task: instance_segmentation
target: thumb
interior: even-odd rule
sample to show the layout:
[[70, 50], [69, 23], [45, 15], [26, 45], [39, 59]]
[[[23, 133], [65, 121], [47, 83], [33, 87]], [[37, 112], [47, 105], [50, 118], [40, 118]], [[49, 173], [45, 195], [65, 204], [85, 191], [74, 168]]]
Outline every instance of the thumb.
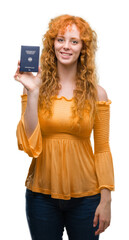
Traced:
[[40, 65], [38, 68], [38, 73], [42, 73], [40, 72], [42, 71]]
[[96, 227], [98, 222], [99, 215], [97, 214], [95, 214], [93, 222], [93, 227]]
[[42, 71], [40, 66], [38, 66], [38, 71], [36, 76], [40, 76]]

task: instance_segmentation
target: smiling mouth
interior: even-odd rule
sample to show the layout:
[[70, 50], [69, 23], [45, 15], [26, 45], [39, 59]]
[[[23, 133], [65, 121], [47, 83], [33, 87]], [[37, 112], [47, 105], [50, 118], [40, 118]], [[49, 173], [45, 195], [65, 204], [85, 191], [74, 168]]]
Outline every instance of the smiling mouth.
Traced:
[[67, 56], [71, 56], [73, 54], [69, 53], [60, 52], [62, 55]]

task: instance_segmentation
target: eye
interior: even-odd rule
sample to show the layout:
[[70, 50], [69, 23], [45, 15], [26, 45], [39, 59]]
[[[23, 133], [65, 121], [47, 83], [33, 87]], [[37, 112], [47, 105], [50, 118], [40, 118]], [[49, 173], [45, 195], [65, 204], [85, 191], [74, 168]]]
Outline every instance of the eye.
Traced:
[[79, 42], [75, 40], [71, 41], [74, 43], [72, 44], [77, 44]]
[[57, 41], [59, 42], [63, 42], [63, 39], [62, 38], [58, 38]]

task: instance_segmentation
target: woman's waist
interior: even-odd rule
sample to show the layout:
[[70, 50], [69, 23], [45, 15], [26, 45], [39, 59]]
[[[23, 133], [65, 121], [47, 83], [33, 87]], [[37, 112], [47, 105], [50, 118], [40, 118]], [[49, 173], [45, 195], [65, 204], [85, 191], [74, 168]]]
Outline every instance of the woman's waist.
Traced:
[[68, 133], [64, 133], [60, 132], [62, 133], [58, 132], [60, 133], [42, 133], [42, 137], [46, 139], [59, 139], [59, 140], [63, 139], [67, 139], [71, 140], [69, 139], [74, 140], [83, 140], [90, 141], [90, 135], [76, 135], [75, 133], [75, 135]]

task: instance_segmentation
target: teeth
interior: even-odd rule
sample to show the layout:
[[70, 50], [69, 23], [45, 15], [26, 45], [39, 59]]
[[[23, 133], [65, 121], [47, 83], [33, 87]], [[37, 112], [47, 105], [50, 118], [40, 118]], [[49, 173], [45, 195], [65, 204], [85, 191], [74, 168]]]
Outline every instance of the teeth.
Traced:
[[72, 54], [61, 53], [61, 54], [66, 56], [69, 55], [70, 56]]

